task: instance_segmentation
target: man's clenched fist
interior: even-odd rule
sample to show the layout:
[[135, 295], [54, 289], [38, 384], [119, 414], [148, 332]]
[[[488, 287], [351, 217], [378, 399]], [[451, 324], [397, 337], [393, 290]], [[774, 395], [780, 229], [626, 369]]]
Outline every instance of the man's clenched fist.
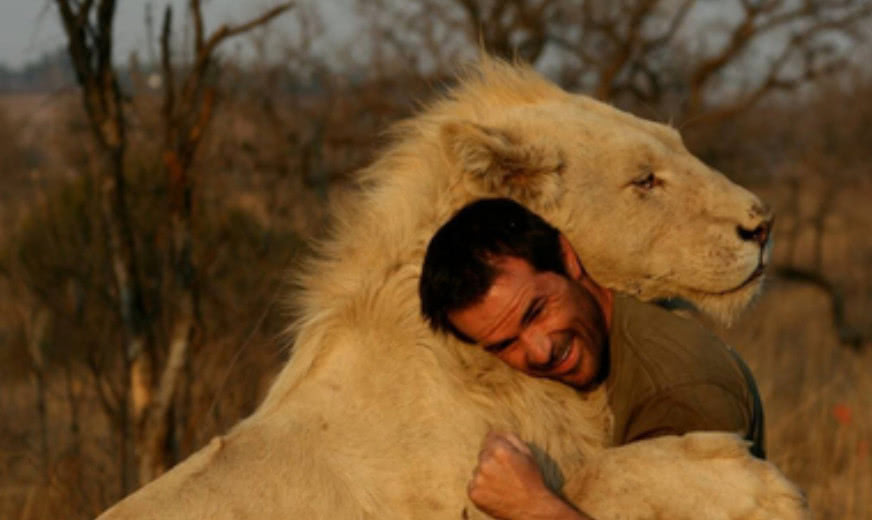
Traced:
[[509, 520], [534, 519], [585, 519], [546, 487], [541, 473], [528, 446], [515, 435], [490, 432], [484, 439], [475, 470], [468, 486], [468, 495], [478, 508], [496, 518]]

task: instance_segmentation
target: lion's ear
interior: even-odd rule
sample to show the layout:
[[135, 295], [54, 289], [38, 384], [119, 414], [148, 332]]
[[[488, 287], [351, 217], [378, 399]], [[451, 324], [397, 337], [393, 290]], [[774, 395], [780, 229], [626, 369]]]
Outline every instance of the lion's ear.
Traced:
[[563, 158], [558, 148], [534, 143], [509, 130], [487, 127], [464, 121], [456, 121], [443, 124], [441, 134], [442, 145], [448, 157], [477, 191], [489, 195], [509, 196], [528, 203], [552, 203], [559, 192], [561, 174], [563, 167]]

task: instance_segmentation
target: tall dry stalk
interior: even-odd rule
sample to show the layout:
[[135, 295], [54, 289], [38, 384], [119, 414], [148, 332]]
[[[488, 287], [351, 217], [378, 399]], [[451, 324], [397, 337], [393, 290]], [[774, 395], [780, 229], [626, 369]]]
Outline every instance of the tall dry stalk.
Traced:
[[120, 85], [112, 60], [113, 42], [113, 28], [116, 5], [115, 0], [84, 0], [80, 2], [69, 0], [55, 0], [66, 36], [68, 49], [81, 91], [82, 103], [88, 118], [89, 127], [97, 147], [97, 175], [101, 189], [101, 203], [103, 223], [107, 233], [116, 287], [119, 313], [125, 334], [122, 355], [124, 363], [124, 391], [115, 413], [119, 419], [120, 461], [121, 473], [120, 486], [122, 495], [130, 489], [129, 472], [129, 439], [133, 437], [128, 413], [128, 402], [137, 395], [131, 391], [134, 382], [148, 378], [151, 362], [149, 355], [153, 350], [153, 333], [146, 317], [142, 286], [137, 265], [137, 255], [129, 208], [124, 162], [127, 145], [127, 128]]

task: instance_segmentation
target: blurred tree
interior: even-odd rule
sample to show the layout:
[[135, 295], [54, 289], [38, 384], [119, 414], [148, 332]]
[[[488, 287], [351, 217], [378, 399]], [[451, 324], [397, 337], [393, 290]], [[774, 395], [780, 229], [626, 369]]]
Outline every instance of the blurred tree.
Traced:
[[[112, 63], [113, 25], [116, 3], [112, 0], [102, 0], [95, 6], [93, 0], [55, 0], [67, 38], [68, 49], [81, 90], [82, 102], [88, 117], [89, 127], [98, 147], [97, 158], [100, 162], [97, 168], [101, 192], [102, 218], [108, 237], [117, 293], [119, 313], [125, 334], [123, 353], [125, 380], [124, 388], [132, 389], [136, 381], [148, 380], [146, 375], [150, 369], [148, 356], [153, 352], [153, 334], [147, 319], [138, 271], [133, 229], [131, 227], [125, 184], [124, 159], [127, 143], [127, 125], [125, 119], [120, 86]], [[131, 437], [127, 411], [130, 394], [125, 390], [118, 404], [121, 444], [120, 461], [122, 469], [121, 489], [124, 493], [130, 488], [127, 478], [128, 454], [127, 439]]]
[[182, 370], [187, 363], [190, 349], [199, 325], [198, 269], [193, 254], [193, 237], [192, 216], [197, 177], [192, 174], [192, 164], [206, 128], [211, 120], [216, 96], [214, 82], [209, 76], [217, 47], [226, 39], [249, 31], [268, 22], [291, 7], [291, 3], [283, 3], [240, 25], [223, 25], [209, 35], [205, 33], [200, 0], [190, 0], [189, 8], [194, 30], [192, 60], [179, 79], [171, 48], [172, 16], [171, 4], [166, 6], [161, 35], [161, 69], [163, 73], [163, 151], [162, 156], [167, 175], [171, 244], [170, 255], [171, 273], [174, 289], [171, 299], [175, 312], [171, 328], [169, 348], [159, 382], [148, 399], [148, 410], [140, 450], [140, 482], [147, 482], [163, 472], [171, 462], [165, 449], [171, 424], [170, 412]]
[[369, 16], [386, 49], [380, 52], [400, 57], [404, 63], [425, 69], [450, 67], [460, 56], [468, 57], [477, 46], [504, 58], [519, 58], [556, 71], [565, 87], [584, 90], [599, 98], [627, 105], [642, 103], [667, 112], [680, 121], [716, 121], [742, 112], [772, 92], [794, 90], [842, 67], [850, 57], [853, 43], [864, 37], [863, 29], [872, 17], [872, 0], [735, 0], [717, 2], [700, 0], [425, 0], [411, 4], [392, 0], [357, 0], [361, 10]]
[[172, 463], [170, 410], [179, 385], [180, 372], [186, 363], [196, 328], [198, 301], [196, 286], [197, 271], [192, 255], [191, 211], [195, 186], [190, 170], [198, 145], [211, 117], [215, 96], [208, 77], [216, 49], [226, 39], [246, 32], [267, 22], [291, 7], [291, 3], [282, 3], [248, 22], [235, 26], [223, 25], [209, 35], [205, 33], [199, 0], [190, 0], [189, 7], [194, 33], [192, 63], [186, 64], [184, 78], [176, 85], [176, 66], [170, 52], [171, 8], [165, 10], [162, 39], [164, 164], [167, 171], [172, 245], [170, 252], [173, 290], [167, 292], [165, 306], [174, 309], [168, 348], [157, 348], [153, 326], [146, 311], [128, 200], [131, 195], [125, 184], [124, 158], [128, 143], [128, 128], [121, 90], [112, 60], [112, 36], [116, 2], [112, 0], [56, 0], [91, 131], [97, 144], [103, 220], [108, 237], [117, 293], [116, 297], [125, 335], [123, 388], [115, 400], [104, 400], [120, 420], [122, 493], [128, 490], [128, 439], [134, 438], [137, 450], [139, 483], [144, 483], [158, 475]]

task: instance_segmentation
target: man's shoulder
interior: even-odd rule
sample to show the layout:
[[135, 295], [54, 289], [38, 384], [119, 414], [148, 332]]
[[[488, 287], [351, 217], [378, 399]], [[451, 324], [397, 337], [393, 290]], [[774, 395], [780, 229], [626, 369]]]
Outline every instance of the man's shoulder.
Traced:
[[712, 332], [696, 320], [655, 304], [643, 302], [626, 295], [618, 295], [615, 300], [615, 309], [610, 337], [612, 351], [620, 369], [622, 364], [635, 365], [633, 372], [644, 371], [655, 387], [689, 383], [695, 381], [713, 381], [725, 376], [725, 370], [737, 376], [734, 358], [730, 348]]
[[[725, 346], [724, 342], [694, 317], [695, 313], [691, 307], [672, 305], [668, 307], [657, 303], [644, 302], [628, 295], [618, 294], [615, 299], [613, 323], [613, 333], [635, 342], [642, 341], [646, 343], [655, 342], [675, 343], [683, 347], [698, 347], [704, 344], [713, 344], [719, 346]], [[651, 347], [644, 349], [651, 352]]]
[[609, 401], [615, 417], [615, 442], [620, 443], [666, 432], [679, 433], [696, 430], [741, 431], [754, 441], [762, 454], [762, 413], [753, 380], [738, 355], [703, 324], [656, 305], [621, 296], [615, 300], [610, 349], [614, 359], [609, 376]]

